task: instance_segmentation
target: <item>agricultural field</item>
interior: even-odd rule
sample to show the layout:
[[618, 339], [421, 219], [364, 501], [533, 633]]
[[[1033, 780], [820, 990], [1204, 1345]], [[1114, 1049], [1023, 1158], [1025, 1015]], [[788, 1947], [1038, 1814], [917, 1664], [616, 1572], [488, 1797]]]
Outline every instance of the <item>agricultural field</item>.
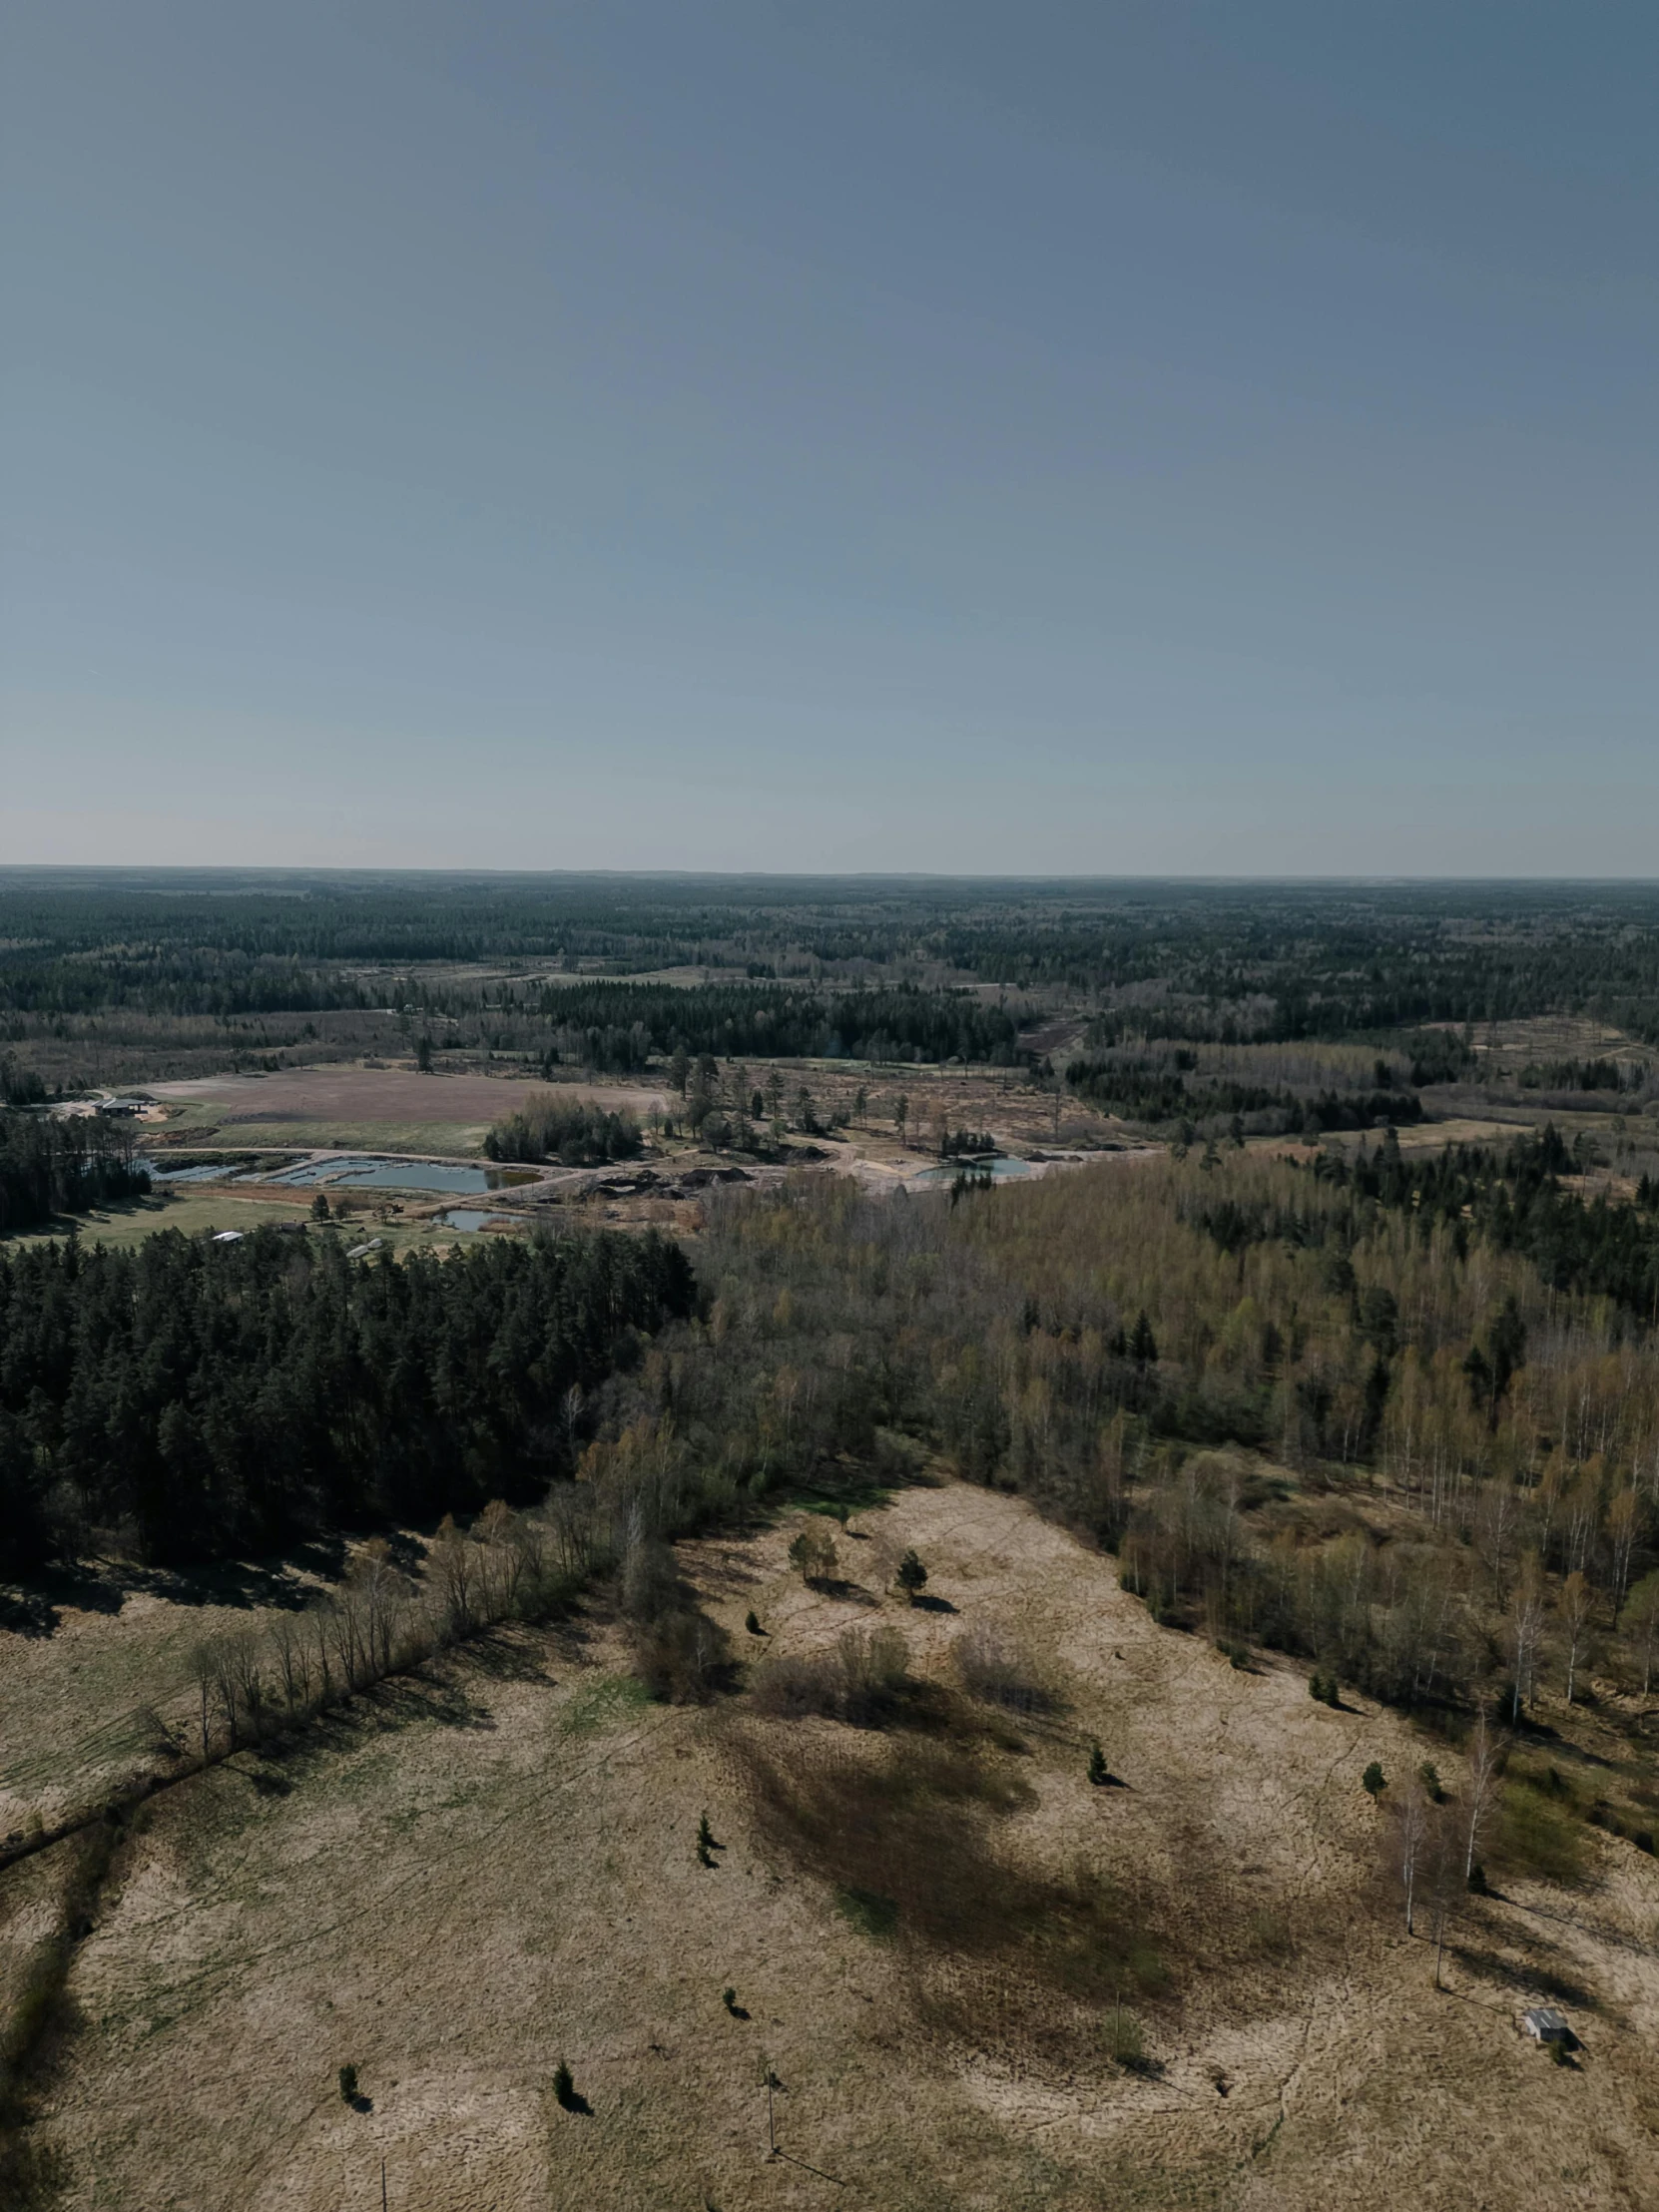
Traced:
[[[518, 1109], [542, 1085], [475, 1074], [423, 1075], [413, 1068], [335, 1064], [320, 1068], [298, 1068], [261, 1076], [233, 1075], [151, 1086], [148, 1093], [167, 1109], [166, 1142], [193, 1146], [213, 1140], [239, 1147], [276, 1146], [476, 1156], [493, 1121]], [[611, 1110], [623, 1105], [642, 1115], [665, 1103], [660, 1091], [579, 1084], [574, 1095]]]

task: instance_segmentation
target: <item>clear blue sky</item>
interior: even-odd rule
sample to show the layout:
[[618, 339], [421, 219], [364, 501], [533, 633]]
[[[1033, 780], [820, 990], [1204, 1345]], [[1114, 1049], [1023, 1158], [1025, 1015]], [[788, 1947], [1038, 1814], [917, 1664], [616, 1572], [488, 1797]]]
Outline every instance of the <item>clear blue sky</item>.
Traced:
[[1659, 7], [1629, 4], [1179, 0], [10, 0], [3, 37], [5, 423], [0, 859], [1072, 871], [1659, 873]]

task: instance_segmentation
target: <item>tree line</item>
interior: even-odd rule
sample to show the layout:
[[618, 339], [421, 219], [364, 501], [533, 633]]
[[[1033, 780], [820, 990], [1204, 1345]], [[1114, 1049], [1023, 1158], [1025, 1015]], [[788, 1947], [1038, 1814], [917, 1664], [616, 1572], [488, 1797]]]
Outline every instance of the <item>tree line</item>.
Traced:
[[640, 1339], [692, 1310], [696, 1291], [683, 1251], [653, 1233], [492, 1242], [441, 1257], [415, 1253], [404, 1263], [350, 1263], [335, 1235], [262, 1228], [229, 1245], [164, 1230], [131, 1251], [59, 1242], [0, 1256], [0, 1547], [12, 1570], [102, 1540], [126, 1546], [148, 1560], [177, 1561], [274, 1548], [323, 1528], [415, 1520], [536, 1495], [575, 1452], [574, 1406]]
[[941, 1062], [951, 1059], [1010, 1066], [1020, 1057], [1017, 1026], [1011, 1014], [960, 991], [880, 988], [828, 993], [810, 987], [755, 982], [678, 987], [597, 981], [544, 987], [533, 1002], [536, 1016], [554, 1026], [556, 1057], [605, 1071], [626, 1072], [678, 1051], [694, 1055]]
[[1131, 1056], [1079, 1056], [1065, 1067], [1065, 1082], [1072, 1091], [1103, 1111], [1156, 1126], [1251, 1116], [1251, 1127], [1259, 1133], [1321, 1135], [1327, 1132], [1367, 1130], [1383, 1123], [1407, 1126], [1422, 1121], [1421, 1100], [1414, 1091], [1379, 1088], [1342, 1093], [1330, 1088], [1309, 1097], [1287, 1088], [1195, 1076], [1178, 1066]]
[[541, 1162], [553, 1158], [568, 1166], [590, 1165], [637, 1157], [642, 1145], [638, 1120], [628, 1111], [609, 1112], [596, 1104], [567, 1098], [551, 1091], [529, 1099], [522, 1109], [495, 1122], [484, 1136], [484, 1155], [495, 1161]]
[[43, 1227], [59, 1216], [83, 1214], [110, 1202], [144, 1195], [151, 1188], [148, 1172], [134, 1157], [131, 1125], [100, 1115], [63, 1117], [31, 1112], [0, 1112], [0, 1236]]

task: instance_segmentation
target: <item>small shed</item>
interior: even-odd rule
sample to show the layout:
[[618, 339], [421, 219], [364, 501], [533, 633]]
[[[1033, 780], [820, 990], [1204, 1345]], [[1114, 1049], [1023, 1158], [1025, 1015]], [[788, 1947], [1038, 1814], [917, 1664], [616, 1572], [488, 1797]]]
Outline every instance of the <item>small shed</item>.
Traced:
[[1569, 2039], [1569, 2030], [1564, 2016], [1554, 2007], [1538, 2006], [1523, 2011], [1521, 2022], [1523, 2032], [1542, 2043], [1566, 2043]]

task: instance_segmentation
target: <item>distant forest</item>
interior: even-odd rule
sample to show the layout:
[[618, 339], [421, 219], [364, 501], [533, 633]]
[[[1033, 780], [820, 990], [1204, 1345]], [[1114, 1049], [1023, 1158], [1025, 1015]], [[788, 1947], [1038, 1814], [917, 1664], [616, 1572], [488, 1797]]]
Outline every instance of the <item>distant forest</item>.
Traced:
[[[1137, 1036], [1223, 1041], [1327, 1039], [1569, 1011], [1605, 1019], [1645, 1042], [1659, 1043], [1659, 891], [1650, 885], [1208, 885], [1165, 883], [545, 877], [103, 874], [0, 870], [0, 1043], [19, 1040], [39, 1021], [112, 1009], [224, 1019], [407, 1007], [459, 1015], [490, 1006], [614, 1039], [642, 1023], [662, 1050], [674, 1042], [663, 1005], [577, 998], [541, 1010], [542, 990], [670, 968], [699, 968], [719, 994], [679, 1014], [686, 1048], [762, 1054], [762, 1011], [784, 1026], [790, 1053], [839, 1048], [850, 1056], [994, 1057], [1011, 1048], [996, 1010], [948, 998], [926, 1016], [901, 995], [866, 1013], [848, 1000], [852, 985], [914, 986], [930, 997], [952, 978], [1018, 991], [1060, 989]], [[488, 965], [496, 978], [456, 978], [456, 964]], [[740, 1005], [748, 984], [758, 985], [753, 1018]]]

